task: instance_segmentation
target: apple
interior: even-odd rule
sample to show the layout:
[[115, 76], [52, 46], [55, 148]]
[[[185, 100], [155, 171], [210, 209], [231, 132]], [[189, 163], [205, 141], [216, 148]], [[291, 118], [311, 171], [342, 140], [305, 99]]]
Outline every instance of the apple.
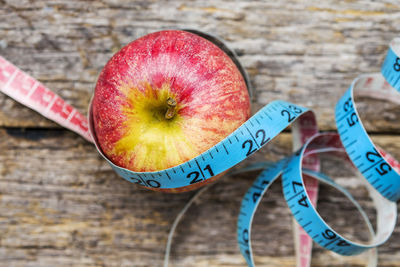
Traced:
[[[178, 30], [166, 30], [149, 34], [134, 41], [125, 46], [110, 59], [101, 72], [96, 85], [92, 103], [94, 131], [101, 150], [114, 164], [136, 172], [146, 172], [162, 170], [181, 164], [197, 156], [222, 140], [247, 120], [250, 115], [250, 102], [247, 88], [243, 76], [228, 55], [213, 43], [194, 33]], [[199, 183], [176, 189], [157, 189], [158, 191], [181, 192], [197, 188], [210, 182], [221, 176], [220, 175]]]

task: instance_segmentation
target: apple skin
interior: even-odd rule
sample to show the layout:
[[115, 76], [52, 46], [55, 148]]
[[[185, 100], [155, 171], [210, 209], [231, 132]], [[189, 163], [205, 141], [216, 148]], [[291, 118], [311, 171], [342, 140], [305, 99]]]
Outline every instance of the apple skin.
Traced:
[[[250, 115], [250, 101], [245, 81], [234, 63], [223, 51], [211, 42], [193, 33], [177, 30], [167, 30], [149, 34], [130, 43], [114, 55], [104, 67], [97, 81], [92, 103], [94, 130], [101, 150], [114, 164], [136, 172], [146, 172], [162, 170], [181, 164], [197, 156], [222, 140], [247, 120]], [[207, 180], [185, 187], [174, 189], [156, 189], [157, 191], [172, 192], [182, 192], [195, 189], [219, 178], [221, 174]], [[165, 114], [169, 108], [166, 101], [170, 98], [176, 101], [172, 118], [166, 119]]]

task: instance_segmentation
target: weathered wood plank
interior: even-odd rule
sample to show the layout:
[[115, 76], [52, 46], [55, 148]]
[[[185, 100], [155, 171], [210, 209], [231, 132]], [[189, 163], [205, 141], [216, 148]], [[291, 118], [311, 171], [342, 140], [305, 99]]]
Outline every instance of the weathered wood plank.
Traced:
[[[263, 105], [274, 99], [288, 100], [313, 108], [317, 113], [322, 130], [334, 130], [333, 112], [335, 103], [354, 78], [361, 73], [377, 72], [384, 57], [389, 41], [399, 34], [399, 21], [400, 7], [395, 0], [375, 2], [363, 1], [326, 1], [319, 3], [286, 0], [272, 1], [180, 1], [63, 1], [10, 1], [2, 0], [0, 10], [0, 54], [8, 59], [58, 93], [81, 111], [85, 112], [99, 71], [111, 55], [122, 46], [144, 34], [164, 28], [195, 28], [219, 35], [238, 53], [243, 64], [249, 72], [256, 91], [256, 104]], [[55, 125], [17, 104], [7, 97], [0, 95], [0, 126], [17, 127], [55, 127]], [[372, 130], [387, 132], [399, 128], [376, 118], [374, 109], [367, 109], [374, 122]], [[385, 113], [398, 122], [400, 109], [391, 109]]]
[[[118, 177], [99, 156], [93, 146], [74, 134], [63, 130], [39, 130], [1, 129], [0, 137], [0, 261], [15, 266], [161, 266], [167, 234], [173, 219], [193, 193], [165, 194], [140, 189]], [[172, 266], [244, 266], [244, 261], [237, 248], [235, 232], [236, 221], [241, 199], [257, 173], [252, 173], [227, 177], [211, 187], [189, 211], [178, 229], [173, 247]], [[253, 246], [257, 262], [262, 266], [294, 266], [290, 213], [283, 199], [280, 184], [273, 185], [257, 213], [253, 226]], [[323, 185], [319, 203], [323, 216], [350, 237], [365, 237], [365, 230], [360, 226], [361, 219], [353, 214], [354, 210], [342, 196]], [[341, 257], [317, 247], [314, 250], [313, 266], [362, 266], [365, 262], [365, 256]], [[244, 164], [267, 159], [274, 160], [290, 153], [290, 134], [282, 134], [264, 149], [250, 158]], [[397, 226], [393, 236], [380, 250], [380, 266], [396, 266], [400, 259], [400, 230]], [[339, 182], [352, 185], [351, 191], [373, 217], [372, 205], [355, 178], [348, 179], [345, 173], [340, 173]], [[399, 137], [380, 135], [373, 138], [395, 156], [400, 157]], [[333, 173], [338, 172], [337, 163], [325, 165]]]
[[[0, 54], [42, 82], [85, 114], [98, 73], [111, 55], [124, 45], [144, 34], [165, 28], [195, 28], [219, 35], [238, 53], [241, 61], [250, 74], [256, 93], [253, 109], [257, 109], [274, 99], [284, 99], [313, 108], [317, 113], [320, 126], [325, 130], [335, 130], [333, 112], [336, 101], [358, 74], [378, 71], [390, 40], [399, 35], [400, 7], [395, 0], [373, 2], [360, 0], [339, 2], [330, 0], [321, 3], [285, 0], [271, 1], [180, 1], [132, 1], [0, 0]], [[175, 216], [194, 192], [176, 195], [156, 193], [141, 189], [119, 178], [99, 156], [92, 146], [76, 135], [62, 129], [0, 93], [0, 266], [161, 266], [168, 230]], [[211, 187], [189, 211], [178, 230], [172, 252], [173, 266], [245, 266], [236, 243], [236, 220], [241, 198], [258, 173], [254, 172], [225, 178]], [[290, 213], [283, 200], [280, 185], [272, 186], [257, 213], [253, 227], [253, 246], [258, 266], [294, 266]], [[363, 122], [370, 131], [376, 133], [372, 138], [399, 159], [400, 108], [386, 102], [366, 100], [359, 107]], [[358, 226], [361, 222], [348, 202], [332, 189], [322, 186], [319, 207], [323, 216], [349, 237], [366, 239], [366, 232]], [[341, 257], [315, 246], [312, 266], [364, 266], [366, 256]], [[247, 160], [244, 165], [254, 161], [275, 160], [291, 152], [290, 134], [285, 133], [267, 147]], [[374, 213], [365, 191], [334, 162], [326, 162], [327, 173], [339, 175], [338, 181], [351, 187], [351, 191], [373, 218]], [[400, 266], [400, 230], [398, 226], [389, 241], [379, 249], [379, 266]]]

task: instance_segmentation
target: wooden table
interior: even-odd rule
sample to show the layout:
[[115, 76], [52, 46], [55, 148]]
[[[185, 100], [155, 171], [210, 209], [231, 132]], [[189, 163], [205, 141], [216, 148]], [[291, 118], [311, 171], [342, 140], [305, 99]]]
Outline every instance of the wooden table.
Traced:
[[[238, 54], [249, 74], [256, 93], [253, 108], [257, 109], [274, 99], [284, 99], [312, 108], [317, 112], [321, 131], [335, 131], [333, 106], [355, 77], [361, 73], [378, 72], [391, 39], [400, 34], [400, 4], [394, 0], [372, 2], [366, 1], [319, 1], [293, 0], [257, 1], [199, 0], [143, 1], [75, 1], [59, 0], [55, 1], [0, 0], [0, 54], [36, 78], [85, 113], [99, 72], [110, 56], [127, 43], [147, 33], [166, 28], [190, 28], [202, 30], [222, 37]], [[93, 146], [77, 135], [61, 128], [0, 93], [0, 266], [161, 266], [168, 231], [175, 216], [194, 193], [164, 194], [144, 190], [119, 178], [96, 152]], [[235, 228], [241, 198], [258, 173], [227, 177], [209, 189], [189, 211], [178, 229], [172, 250], [172, 266], [246, 266], [236, 243]], [[291, 216], [282, 196], [281, 188], [278, 182], [263, 200], [254, 222], [253, 246], [258, 266], [295, 266], [291, 227]], [[386, 102], [366, 100], [359, 108], [373, 140], [400, 159], [400, 139], [399, 108]], [[321, 187], [319, 206], [327, 218], [351, 238], [364, 229], [357, 224], [362, 221], [347, 200], [328, 187]], [[315, 244], [312, 266], [365, 266], [366, 255], [343, 257], [322, 249]], [[242, 165], [261, 160], [275, 160], [291, 152], [291, 136], [288, 130]], [[400, 229], [399, 225], [389, 241], [379, 249], [379, 266], [400, 266]], [[340, 181], [354, 187], [353, 192], [372, 215], [372, 206], [357, 179], [347, 178], [337, 163], [327, 164], [328, 173], [338, 174]]]

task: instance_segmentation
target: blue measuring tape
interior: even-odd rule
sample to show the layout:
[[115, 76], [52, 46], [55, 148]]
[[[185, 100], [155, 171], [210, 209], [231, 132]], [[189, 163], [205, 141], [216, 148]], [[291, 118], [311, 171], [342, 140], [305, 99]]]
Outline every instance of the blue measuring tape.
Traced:
[[244, 160], [269, 142], [300, 116], [310, 110], [285, 101], [276, 100], [265, 106], [226, 138], [213, 147], [191, 160], [179, 165], [165, 170], [154, 172], [134, 172], [116, 165], [109, 160], [101, 151], [97, 143], [94, 132], [93, 122], [91, 119], [91, 108], [89, 111], [89, 125], [97, 148], [99, 152], [119, 175], [128, 181], [134, 183], [147, 187], [154, 188], [178, 188], [183, 187], [204, 181], [229, 169]]
[[400, 38], [395, 38], [397, 39], [392, 40], [391, 44], [381, 69], [381, 71], [383, 75], [389, 84], [395, 89], [400, 92]]
[[355, 79], [350, 87], [336, 105], [335, 116], [337, 126], [340, 137], [348, 155], [354, 164], [371, 184], [374, 188], [391, 201], [397, 201], [400, 197], [400, 175], [379, 152], [369, 137], [363, 126], [357, 111], [353, 96], [354, 90], [363, 90], [362, 85], [372, 76], [366, 75]]
[[[386, 159], [382, 151], [373, 144], [361, 122], [354, 100], [354, 91], [374, 96], [387, 95], [383, 99], [388, 99], [398, 104], [399, 93], [394, 90], [400, 91], [400, 39], [396, 39], [392, 42], [382, 67], [382, 74], [363, 75], [354, 80], [352, 84], [336, 105], [335, 117], [339, 134], [318, 134], [308, 140], [304, 146], [290, 157], [282, 160], [262, 172], [245, 195], [243, 199], [238, 220], [238, 227], [237, 236], [240, 249], [249, 266], [254, 266], [254, 262], [251, 247], [251, 225], [254, 214], [261, 199], [270, 185], [274, 181], [282, 174], [282, 182], [283, 192], [287, 203], [295, 219], [315, 242], [325, 248], [342, 255], [355, 255], [363, 252], [371, 248], [375, 248], [383, 243], [389, 238], [395, 227], [397, 214], [396, 202], [400, 197], [400, 176], [393, 163]], [[372, 237], [370, 242], [366, 244], [352, 242], [338, 233], [325, 222], [312, 204], [305, 187], [303, 179], [303, 173], [335, 187], [351, 200], [366, 221]], [[365, 179], [365, 184], [375, 205], [377, 212], [377, 233], [373, 232], [371, 225], [363, 210], [347, 191], [333, 182], [330, 178], [322, 174], [302, 169], [302, 160], [308, 156], [326, 152], [337, 153], [344, 151], [348, 154], [343, 158], [347, 158]], [[376, 266], [376, 256], [372, 256], [369, 262], [369, 266]]]
[[367, 249], [375, 247], [380, 245], [388, 239], [394, 229], [396, 221], [396, 203], [390, 201], [375, 191], [370, 191], [371, 197], [376, 205], [378, 221], [377, 226], [377, 233], [370, 242], [369, 244], [361, 244], [350, 241], [339, 234], [326, 223], [317, 212], [308, 198], [303, 181], [302, 174], [302, 158], [307, 149], [315, 150], [315, 153], [329, 151], [334, 151], [341, 148], [341, 142], [335, 142], [336, 134], [321, 134], [309, 139], [299, 152], [295, 153], [289, 160], [287, 167], [283, 169], [282, 184], [284, 195], [288, 205], [292, 213], [297, 221], [312, 238], [312, 239], [323, 247], [342, 255], [355, 255], [363, 252]]
[[[285, 158], [262, 172], [257, 178], [245, 195], [242, 204], [238, 220], [238, 225], [237, 232], [239, 247], [249, 266], [255, 266], [251, 247], [251, 225], [254, 214], [262, 198], [272, 183], [278, 179], [289, 162], [290, 158]], [[375, 236], [374, 230], [366, 214], [358, 203], [347, 190], [337, 184], [329, 177], [321, 173], [305, 169], [304, 168], [303, 173], [321, 182], [323, 182], [335, 188], [343, 193], [355, 206], [360, 213], [366, 223], [371, 236], [371, 237]], [[295, 183], [285, 182], [285, 188], [288, 189], [291, 185], [296, 187], [296, 193], [302, 194], [299, 199], [292, 198], [290, 201], [294, 202], [293, 208], [297, 205], [307, 207], [311, 206], [309, 200], [305, 198], [304, 186], [299, 192], [299, 186], [296, 181]], [[307, 220], [303, 217], [294, 216], [304, 229], [308, 229], [306, 233], [311, 234], [318, 229], [312, 225], [313, 219]], [[335, 241], [343, 247], [346, 241], [333, 240], [335, 233], [327, 228], [324, 228], [322, 232], [321, 237], [329, 238], [329, 242]], [[369, 255], [370, 259], [369, 260], [370, 266], [376, 266], [377, 259], [375, 250], [372, 250]], [[323, 152], [336, 151], [336, 148], [328, 149], [326, 147], [322, 150], [314, 151], [319, 153]], [[294, 210], [294, 214], [299, 214], [300, 213]], [[313, 237], [318, 237], [316, 233]]]

